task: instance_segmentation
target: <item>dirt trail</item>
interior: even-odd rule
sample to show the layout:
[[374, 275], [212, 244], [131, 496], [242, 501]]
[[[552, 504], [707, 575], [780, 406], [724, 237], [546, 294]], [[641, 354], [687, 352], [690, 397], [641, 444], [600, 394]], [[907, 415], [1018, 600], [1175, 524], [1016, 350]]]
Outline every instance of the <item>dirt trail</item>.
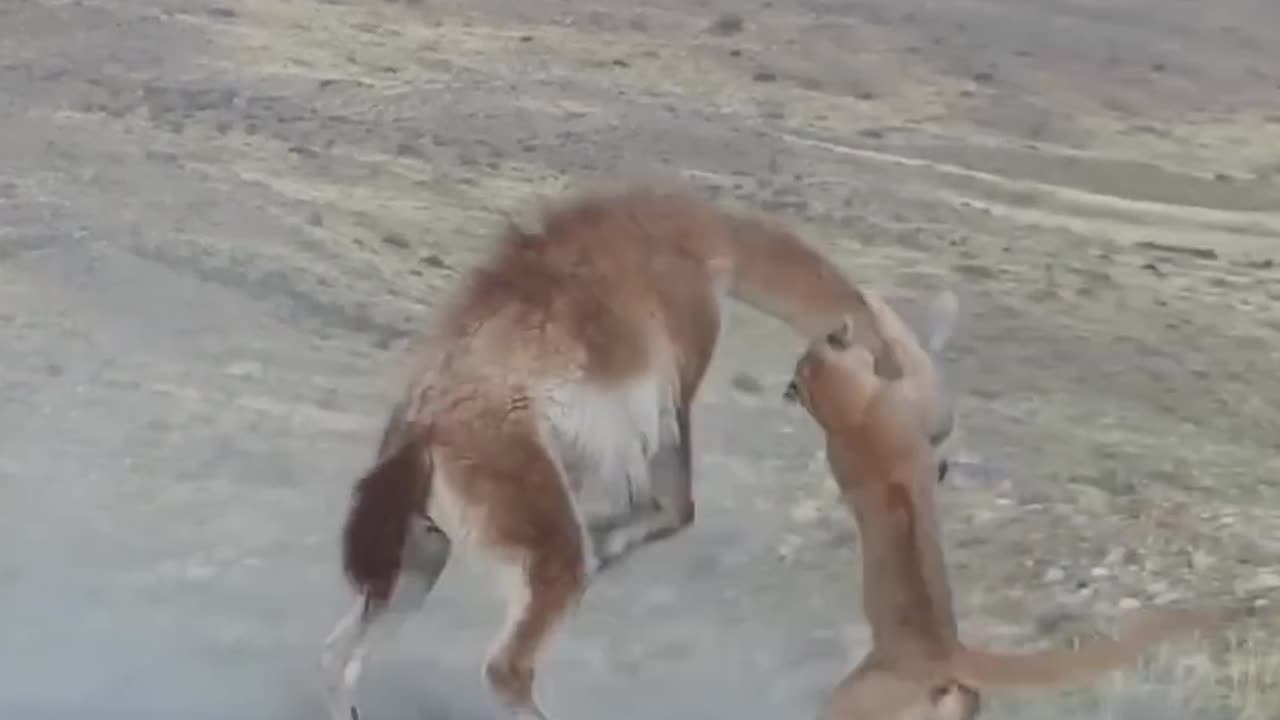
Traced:
[[[1267, 0], [1217, 2], [1212, 23], [1193, 3], [825, 2], [735, 4], [665, 0], [634, 11], [625, 3], [302, 0], [33, 1], [0, 5], [0, 508], [0, 716], [32, 718], [317, 718], [319, 644], [348, 599], [337, 569], [336, 532], [351, 480], [371, 456], [404, 338], [481, 250], [497, 223], [545, 193], [600, 177], [680, 174], [721, 198], [780, 213], [824, 245], [852, 276], [886, 290], [908, 310], [942, 282], [957, 287], [965, 309], [947, 368], [962, 394], [961, 476], [943, 497], [952, 571], [965, 632], [1012, 646], [1088, 628], [1126, 603], [1280, 587], [1280, 384], [1274, 371], [1280, 350], [1280, 12]], [[857, 614], [855, 544], [822, 466], [817, 434], [777, 398], [794, 353], [775, 324], [737, 312], [700, 409], [699, 526], [602, 578], [551, 655], [542, 702], [557, 717], [774, 718], [804, 716], [865, 646]], [[372, 659], [364, 692], [368, 717], [490, 718], [478, 670], [499, 612], [467, 565], [454, 563], [422, 616]], [[1126, 679], [1136, 717], [1179, 717], [1190, 682], [1161, 676]], [[1099, 717], [1090, 693], [1057, 699], [1045, 718]], [[1025, 717], [1017, 700], [992, 698], [990, 717]]]

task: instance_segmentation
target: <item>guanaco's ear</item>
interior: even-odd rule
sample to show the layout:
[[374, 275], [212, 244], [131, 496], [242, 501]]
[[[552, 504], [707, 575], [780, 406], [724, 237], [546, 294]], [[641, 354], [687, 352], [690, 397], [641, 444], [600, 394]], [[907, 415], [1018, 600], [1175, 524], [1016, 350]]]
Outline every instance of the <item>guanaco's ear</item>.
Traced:
[[852, 346], [854, 335], [854, 327], [852, 318], [848, 315], [843, 315], [839, 324], [836, 329], [828, 333], [826, 337], [827, 344], [834, 349], [839, 350], [847, 350]]

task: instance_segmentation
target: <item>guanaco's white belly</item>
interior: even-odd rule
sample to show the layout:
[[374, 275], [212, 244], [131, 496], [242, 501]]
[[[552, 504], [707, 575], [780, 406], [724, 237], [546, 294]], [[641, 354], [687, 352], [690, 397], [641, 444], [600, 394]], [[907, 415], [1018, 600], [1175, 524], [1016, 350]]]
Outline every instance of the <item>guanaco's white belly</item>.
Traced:
[[674, 387], [661, 373], [651, 372], [620, 383], [603, 384], [577, 380], [552, 383], [545, 387], [539, 398], [538, 411], [549, 450], [556, 456], [565, 472], [565, 482], [581, 512], [588, 517], [625, 508], [629, 502], [647, 502], [651, 497], [649, 464], [661, 445], [672, 442], [677, 434]]

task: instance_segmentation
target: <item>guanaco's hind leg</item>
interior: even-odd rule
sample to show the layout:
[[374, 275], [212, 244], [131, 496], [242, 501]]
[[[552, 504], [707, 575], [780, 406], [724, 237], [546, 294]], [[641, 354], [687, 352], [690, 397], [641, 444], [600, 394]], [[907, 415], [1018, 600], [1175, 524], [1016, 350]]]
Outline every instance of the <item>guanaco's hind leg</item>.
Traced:
[[576, 604], [585, 588], [586, 579], [581, 558], [549, 549], [533, 551], [523, 567], [510, 567], [511, 576], [507, 591], [507, 620], [484, 664], [484, 678], [498, 699], [519, 720], [548, 720], [534, 698], [534, 682], [538, 658], [554, 631]]
[[671, 536], [692, 524], [695, 516], [695, 506], [692, 491], [692, 445], [690, 408], [683, 405], [676, 409], [677, 437], [660, 447], [650, 464], [653, 503], [637, 508], [622, 516], [593, 526], [591, 532], [598, 563], [598, 569], [602, 569], [639, 547]]
[[504, 454], [468, 465], [467, 488], [488, 500], [476, 517], [482, 520], [472, 538], [481, 554], [493, 561], [507, 605], [506, 621], [489, 652], [483, 667], [483, 676], [494, 695], [515, 719], [524, 720], [546, 720], [547, 716], [536, 701], [534, 690], [536, 665], [545, 646], [567, 615], [574, 609], [589, 580], [590, 567], [588, 541], [558, 462], [533, 430], [511, 432], [503, 438]]
[[372, 602], [364, 592], [360, 593], [351, 608], [338, 623], [325, 641], [323, 660], [326, 683], [327, 704], [331, 720], [359, 720], [355, 699], [355, 691], [362, 669], [365, 656], [373, 643], [392, 634], [408, 616], [419, 610], [447, 564], [451, 549], [451, 540], [429, 517], [415, 516], [412, 520], [403, 552], [402, 568], [390, 598], [386, 603]]

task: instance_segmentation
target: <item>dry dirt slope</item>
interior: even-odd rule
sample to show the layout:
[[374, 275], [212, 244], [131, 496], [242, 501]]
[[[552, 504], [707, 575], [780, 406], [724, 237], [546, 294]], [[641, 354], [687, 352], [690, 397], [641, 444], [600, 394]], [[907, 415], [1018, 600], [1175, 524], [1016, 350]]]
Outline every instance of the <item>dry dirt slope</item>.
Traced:
[[[1199, 3], [900, 2], [735, 4], [740, 24], [715, 3], [564, 3], [163, 0], [154, 3], [33, 1], [0, 5], [0, 416], [0, 615], [9, 619], [0, 652], [0, 711], [22, 717], [314, 717], [318, 643], [345, 600], [332, 543], [349, 481], [370, 453], [401, 338], [474, 258], [500, 214], [527, 206], [535, 194], [604, 175], [681, 174], [724, 199], [770, 209], [799, 222], [857, 278], [891, 290], [907, 306], [944, 281], [962, 292], [966, 316], [948, 366], [964, 396], [966, 477], [945, 495], [950, 556], [967, 633], [1014, 645], [1094, 627], [1128, 598], [1217, 597], [1280, 583], [1280, 491], [1277, 487], [1280, 180], [1280, 11], [1266, 1]], [[794, 352], [776, 326], [740, 312], [704, 399], [699, 528], [600, 582], [556, 651], [546, 675], [548, 708], [560, 716], [789, 717], [805, 713], [862, 648], [849, 522], [834, 505], [811, 429], [773, 399]], [[426, 614], [370, 667], [369, 717], [486, 717], [476, 670], [494, 622], [477, 580], [459, 563]], [[1275, 627], [1260, 627], [1215, 678], [1199, 660], [1150, 679], [1225, 705], [1202, 715], [1274, 717]], [[1134, 674], [1123, 679], [1123, 717], [1164, 717], [1191, 704]], [[1089, 692], [1040, 709], [993, 698], [992, 717], [1097, 717]]]

